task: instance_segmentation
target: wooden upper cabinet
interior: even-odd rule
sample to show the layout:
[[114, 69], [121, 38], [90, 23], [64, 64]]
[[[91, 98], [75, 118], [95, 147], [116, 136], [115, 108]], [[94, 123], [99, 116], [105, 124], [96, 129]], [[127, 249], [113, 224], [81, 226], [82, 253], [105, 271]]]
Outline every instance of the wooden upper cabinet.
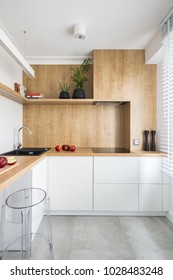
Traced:
[[145, 63], [144, 54], [145, 56], [144, 50], [93, 50], [93, 63], [94, 67], [93, 72], [93, 91], [94, 99], [107, 100], [116, 100], [133, 101], [138, 94], [139, 97], [146, 89], [151, 96], [153, 90], [155, 90], [155, 65], [146, 65]]

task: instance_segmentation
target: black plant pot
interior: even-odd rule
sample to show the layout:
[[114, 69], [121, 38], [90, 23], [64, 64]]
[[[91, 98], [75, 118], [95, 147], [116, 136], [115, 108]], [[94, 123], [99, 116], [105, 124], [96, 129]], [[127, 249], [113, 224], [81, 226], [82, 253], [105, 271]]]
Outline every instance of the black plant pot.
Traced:
[[60, 92], [59, 98], [62, 99], [69, 99], [70, 97], [69, 93], [64, 91]]
[[72, 98], [73, 97], [75, 99], [85, 99], [86, 98], [85, 95], [85, 91], [82, 89], [74, 89], [73, 94]]

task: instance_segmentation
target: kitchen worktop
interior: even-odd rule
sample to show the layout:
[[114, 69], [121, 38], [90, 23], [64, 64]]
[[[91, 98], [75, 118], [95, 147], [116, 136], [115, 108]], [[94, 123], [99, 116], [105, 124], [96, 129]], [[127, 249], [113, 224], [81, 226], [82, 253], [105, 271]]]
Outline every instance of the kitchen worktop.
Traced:
[[0, 175], [0, 190], [8, 186], [12, 183], [31, 168], [41, 160], [45, 157], [54, 156], [124, 156], [154, 156], [161, 156], [163, 155], [159, 152], [148, 152], [144, 151], [125, 153], [93, 153], [91, 148], [87, 147], [78, 147], [75, 152], [67, 151], [62, 151], [58, 152], [54, 149], [56, 148], [51, 148], [50, 150], [43, 154], [39, 156], [16, 156], [18, 164], [20, 165], [18, 165], [12, 169]]
[[78, 147], [75, 152], [66, 151], [62, 151], [58, 152], [53, 148], [51, 149], [47, 152], [47, 156], [160, 156], [163, 154], [160, 152], [141, 151], [137, 151], [128, 153], [102, 153], [94, 153], [90, 147]]
[[18, 165], [12, 169], [8, 171], [3, 174], [0, 175], [0, 190], [1, 190], [6, 187], [12, 183], [22, 175], [25, 173], [43, 158], [46, 157], [46, 154], [44, 154], [40, 156], [16, 156], [17, 162], [20, 165]]

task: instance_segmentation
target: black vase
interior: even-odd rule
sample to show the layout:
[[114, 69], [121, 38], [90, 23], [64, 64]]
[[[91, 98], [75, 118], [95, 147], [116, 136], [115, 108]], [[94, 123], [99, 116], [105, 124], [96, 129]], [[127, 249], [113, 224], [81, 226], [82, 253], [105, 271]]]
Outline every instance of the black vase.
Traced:
[[150, 131], [146, 130], [144, 132], [145, 141], [144, 145], [144, 149], [145, 151], [149, 151], [149, 141], [148, 140], [149, 132]]
[[85, 91], [83, 89], [77, 88], [79, 89], [74, 89], [73, 94], [72, 98], [73, 97], [75, 99], [82, 99], [86, 98], [85, 95]]
[[64, 91], [60, 92], [59, 98], [62, 99], [69, 99], [70, 97], [69, 93]]

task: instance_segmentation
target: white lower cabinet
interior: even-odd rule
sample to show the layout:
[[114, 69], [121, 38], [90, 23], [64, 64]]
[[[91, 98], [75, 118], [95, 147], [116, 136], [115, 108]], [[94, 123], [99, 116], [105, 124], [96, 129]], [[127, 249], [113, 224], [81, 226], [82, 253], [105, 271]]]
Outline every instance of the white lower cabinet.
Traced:
[[49, 190], [51, 210], [66, 211], [71, 211], [75, 210], [84, 211], [88, 211], [92, 210], [92, 203], [93, 181], [93, 158], [90, 156], [59, 156], [55, 157], [49, 157]]
[[[3, 228], [2, 224], [1, 215], [2, 207], [5, 203], [6, 198], [10, 195], [24, 188], [30, 188], [31, 186], [31, 172], [29, 171], [23, 175], [10, 185], [2, 190], [0, 192], [0, 228], [1, 226], [0, 232]], [[15, 239], [20, 236], [21, 227], [20, 224], [16, 223], [13, 222], [13, 216], [9, 216], [8, 219], [5, 220], [4, 227], [4, 241], [6, 246]], [[1, 251], [1, 247], [0, 249]]]
[[94, 184], [94, 210], [99, 211], [138, 211], [138, 184]]
[[[43, 159], [31, 168], [31, 187], [34, 188], [38, 188], [42, 189], [47, 192], [47, 183], [48, 185], [47, 174], [48, 169], [47, 166], [47, 158], [45, 158]], [[36, 233], [38, 229], [40, 224], [43, 217], [42, 209], [42, 205], [40, 203], [40, 206], [34, 207], [32, 209], [32, 232], [35, 233]], [[38, 211], [39, 213], [41, 210], [41, 215], [38, 215]], [[34, 197], [33, 198], [34, 200]]]
[[138, 157], [104, 157], [94, 157], [94, 211], [138, 211]]
[[32, 187], [39, 188], [40, 188], [46, 191], [47, 192], [47, 174], [47, 158], [45, 158], [40, 161], [40, 162], [33, 166], [31, 170], [32, 174]]
[[162, 184], [162, 171], [161, 173], [162, 167], [162, 158], [160, 157], [139, 157], [139, 183], [146, 184]]
[[[74, 156], [53, 156], [45, 158], [37, 164], [26, 174], [0, 193], [0, 205], [4, 203], [5, 197], [18, 189], [26, 187], [34, 187], [43, 188], [48, 194], [50, 198], [50, 207], [52, 211], [93, 211], [93, 213], [99, 211], [106, 212], [110, 211], [121, 212], [125, 211], [144, 212], [156, 212], [169, 211], [169, 195], [170, 189], [168, 176], [162, 174], [161, 170], [162, 164], [162, 157], [138, 156]], [[34, 228], [38, 229], [39, 221]]]
[[169, 180], [167, 176], [163, 175], [161, 171], [162, 167], [162, 158], [160, 157], [139, 157], [139, 211], [168, 211], [169, 205]]
[[116, 183], [125, 184], [138, 183], [138, 157], [116, 156], [97, 156], [99, 157], [94, 157], [94, 183]]
[[154, 212], [169, 211], [169, 178], [161, 173], [162, 166], [162, 157], [153, 156], [149, 157], [148, 156], [130, 157], [102, 157], [94, 157], [94, 211], [127, 211]]
[[139, 187], [139, 211], [162, 211], [163, 207], [162, 202], [162, 184], [140, 184]]

